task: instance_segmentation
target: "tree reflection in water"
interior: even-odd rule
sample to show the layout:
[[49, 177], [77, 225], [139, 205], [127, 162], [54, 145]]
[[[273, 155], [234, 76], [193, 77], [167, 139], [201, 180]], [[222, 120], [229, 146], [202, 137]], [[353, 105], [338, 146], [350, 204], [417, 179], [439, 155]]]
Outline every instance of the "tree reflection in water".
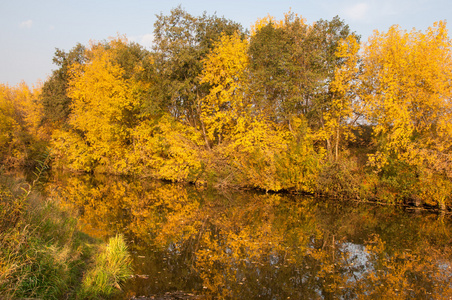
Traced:
[[121, 232], [127, 237], [134, 254], [135, 276], [125, 285], [125, 297], [160, 294], [170, 291], [183, 291], [205, 296], [205, 298], [264, 299], [354, 299], [368, 298], [403, 299], [411, 298], [436, 299], [452, 297], [451, 266], [452, 223], [449, 217], [432, 214], [412, 213], [393, 207], [382, 207], [309, 197], [241, 192], [220, 193], [190, 186], [138, 180], [97, 176], [67, 176], [58, 173], [47, 188], [50, 197], [62, 199], [61, 204], [79, 212], [83, 231], [92, 236], [107, 238]]

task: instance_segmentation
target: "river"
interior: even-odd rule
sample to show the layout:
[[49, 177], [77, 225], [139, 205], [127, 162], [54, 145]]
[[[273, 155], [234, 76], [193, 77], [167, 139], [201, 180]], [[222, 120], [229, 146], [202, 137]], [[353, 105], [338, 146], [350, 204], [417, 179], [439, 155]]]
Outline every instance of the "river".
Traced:
[[404, 208], [318, 198], [302, 195], [268, 194], [251, 191], [218, 191], [186, 185], [168, 183], [157, 181], [95, 175], [55, 174], [44, 187], [48, 197], [60, 200], [60, 205], [79, 214], [81, 232], [104, 239], [122, 233], [128, 242], [133, 256], [134, 275], [123, 287], [120, 299], [144, 296], [148, 297], [178, 292], [188, 296], [197, 295], [202, 299], [358, 299], [364, 298], [403, 299], [448, 299], [452, 296], [451, 269], [452, 222], [450, 216]]

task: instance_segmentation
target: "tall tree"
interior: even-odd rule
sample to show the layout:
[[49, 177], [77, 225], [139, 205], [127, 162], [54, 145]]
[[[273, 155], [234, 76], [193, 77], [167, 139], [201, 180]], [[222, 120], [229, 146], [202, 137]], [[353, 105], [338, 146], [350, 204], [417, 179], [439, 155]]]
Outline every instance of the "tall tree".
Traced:
[[329, 154], [333, 154], [334, 160], [337, 161], [339, 156], [339, 147], [342, 136], [347, 137], [351, 136], [351, 127], [353, 124], [353, 118], [356, 117], [355, 113], [359, 110], [357, 102], [358, 77], [360, 73], [358, 52], [360, 48], [357, 38], [353, 35], [349, 35], [346, 39], [340, 42], [336, 50], [335, 56], [343, 60], [341, 64], [336, 67], [333, 80], [330, 85], [330, 91], [332, 94], [332, 98], [328, 105], [328, 109], [323, 113], [324, 125], [321, 131], [327, 143], [327, 149]]
[[391, 158], [396, 159], [412, 166], [425, 167], [436, 173], [446, 175], [452, 179], [452, 170], [451, 166], [452, 156], [452, 105], [451, 101], [452, 93], [452, 42], [448, 35], [445, 22], [437, 22], [425, 32], [415, 31], [408, 32], [403, 30], [398, 26], [393, 26], [385, 33], [375, 32], [364, 49], [362, 57], [364, 70], [361, 76], [362, 88], [359, 95], [365, 106], [368, 120], [374, 125], [374, 133], [379, 143], [378, 151], [370, 160], [378, 167], [385, 167]]
[[[306, 51], [310, 53], [310, 73], [312, 74], [310, 88], [304, 99], [304, 105], [306, 114], [310, 127], [316, 130], [324, 127], [324, 115], [330, 108], [333, 103], [333, 94], [330, 89], [330, 84], [334, 79], [336, 69], [340, 67], [345, 61], [343, 58], [336, 55], [339, 46], [348, 36], [353, 35], [359, 43], [359, 36], [351, 32], [349, 26], [337, 16], [330, 20], [320, 20], [314, 23], [308, 33], [306, 41]], [[300, 57], [305, 57], [305, 54], [299, 53]]]
[[305, 62], [298, 60], [295, 55], [305, 38], [307, 33], [308, 27], [302, 18], [294, 14], [290, 13], [286, 15], [284, 20], [278, 21], [271, 16], [258, 20], [254, 26], [249, 48], [251, 76], [250, 93], [256, 108], [268, 115], [275, 121], [287, 121], [290, 117], [296, 111], [300, 101], [300, 97], [303, 92], [300, 88], [304, 89], [307, 87], [306, 83]]
[[323, 114], [331, 103], [332, 95], [329, 90], [329, 85], [333, 81], [335, 68], [343, 63], [343, 59], [338, 58], [335, 54], [340, 41], [351, 34], [349, 27], [337, 17], [329, 21], [321, 20], [311, 25], [306, 24], [303, 18], [293, 13], [286, 13], [284, 20], [278, 21], [271, 17], [256, 21], [250, 43], [251, 94], [258, 108], [266, 109], [276, 122], [289, 122], [294, 115], [304, 114], [311, 127], [316, 130], [323, 127]]
[[203, 98], [201, 103], [202, 111], [201, 118], [202, 124], [206, 126], [205, 130], [210, 141], [215, 141], [219, 144], [224, 137], [230, 137], [240, 119], [244, 117], [244, 113], [249, 113], [245, 99], [246, 80], [248, 65], [248, 55], [247, 57], [248, 43], [246, 40], [242, 40], [238, 33], [231, 36], [223, 34], [219, 41], [215, 43], [215, 47], [208, 55], [204, 62], [201, 83], [207, 83], [212, 86], [210, 93]]
[[69, 78], [68, 71], [73, 63], [82, 63], [86, 60], [85, 53], [85, 46], [78, 44], [67, 53], [60, 49], [56, 49], [53, 61], [59, 68], [53, 71], [52, 76], [43, 84], [40, 100], [44, 108], [44, 121], [52, 123], [59, 123], [60, 125], [66, 123], [71, 110], [71, 99], [67, 94], [68, 82]]
[[203, 97], [209, 92], [209, 85], [200, 83], [200, 77], [202, 69], [202, 61], [222, 33], [233, 34], [238, 31], [243, 32], [240, 24], [215, 15], [209, 16], [205, 14], [199, 17], [192, 16], [179, 6], [171, 11], [170, 16], [158, 15], [155, 23], [154, 40], [155, 62], [159, 80], [159, 97], [163, 99], [165, 107], [173, 116], [182, 121], [193, 126], [199, 126], [199, 121], [201, 110], [198, 99]]
[[134, 157], [134, 150], [133, 130], [144, 116], [143, 111], [149, 86], [149, 81], [140, 79], [144, 78], [147, 70], [143, 67], [141, 58], [134, 55], [137, 49], [135, 44], [129, 42], [124, 38], [119, 37], [108, 42], [93, 43], [86, 52], [86, 62], [72, 65], [68, 71], [69, 76], [67, 93], [72, 101], [68, 123], [71, 127], [66, 130], [56, 131], [54, 135], [54, 145], [55, 155], [59, 157], [65, 157], [69, 166], [75, 169], [91, 170], [97, 167], [103, 168], [103, 171], [126, 173], [137, 167], [132, 161]]

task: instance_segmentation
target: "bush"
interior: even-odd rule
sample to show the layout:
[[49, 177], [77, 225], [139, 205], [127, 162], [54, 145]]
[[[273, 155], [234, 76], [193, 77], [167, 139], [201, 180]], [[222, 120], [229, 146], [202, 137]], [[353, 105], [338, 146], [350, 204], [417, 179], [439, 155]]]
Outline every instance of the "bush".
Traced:
[[335, 162], [326, 163], [320, 175], [318, 182], [318, 189], [319, 193], [329, 196], [340, 198], [358, 198], [360, 194], [359, 187], [359, 179], [360, 175], [357, 171], [357, 163], [352, 159], [343, 158]]

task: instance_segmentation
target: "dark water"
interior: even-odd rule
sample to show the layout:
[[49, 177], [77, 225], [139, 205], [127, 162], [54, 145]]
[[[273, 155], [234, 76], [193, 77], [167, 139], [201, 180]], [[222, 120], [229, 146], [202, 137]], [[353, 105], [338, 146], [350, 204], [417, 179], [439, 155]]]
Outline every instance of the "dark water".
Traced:
[[451, 268], [452, 223], [449, 216], [403, 209], [390, 206], [380, 206], [321, 199], [311, 197], [227, 191], [223, 193], [187, 186], [147, 180], [136, 180], [97, 176], [56, 175], [47, 187], [48, 196], [64, 199], [60, 204], [79, 211], [83, 232], [105, 239], [118, 233], [124, 234], [133, 253], [135, 276], [125, 284], [122, 298], [157, 295], [178, 291], [200, 295], [207, 299], [375, 299], [448, 299], [452, 297]]

